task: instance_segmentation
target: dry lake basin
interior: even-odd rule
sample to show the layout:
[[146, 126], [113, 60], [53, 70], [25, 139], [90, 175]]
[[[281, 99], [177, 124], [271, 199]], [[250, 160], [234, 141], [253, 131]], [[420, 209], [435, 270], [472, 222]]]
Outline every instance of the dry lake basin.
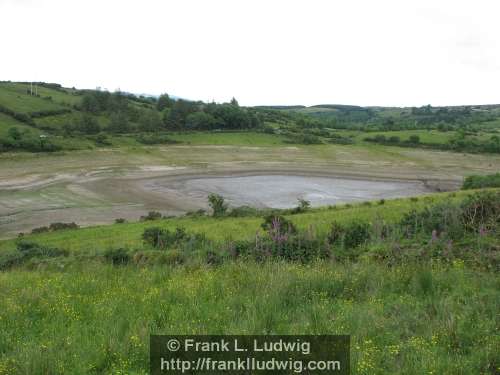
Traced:
[[0, 238], [14, 237], [19, 233], [55, 222], [75, 222], [83, 226], [112, 223], [117, 217], [135, 221], [150, 210], [157, 210], [166, 215], [180, 215], [187, 212], [208, 208], [207, 197], [211, 192], [221, 194], [232, 207], [247, 205], [260, 208], [287, 208], [296, 206], [299, 198], [308, 200], [315, 206], [412, 196], [439, 190], [453, 190], [459, 187], [464, 173], [478, 172], [483, 173], [495, 168], [496, 163], [483, 163], [481, 154], [462, 157], [448, 153], [410, 150], [401, 150], [384, 153], [344, 147], [326, 146], [322, 148], [307, 147], [187, 147], [154, 148], [146, 153], [142, 151], [135, 154], [114, 151], [73, 153], [71, 158], [51, 155], [36, 158], [28, 156], [0, 160]]

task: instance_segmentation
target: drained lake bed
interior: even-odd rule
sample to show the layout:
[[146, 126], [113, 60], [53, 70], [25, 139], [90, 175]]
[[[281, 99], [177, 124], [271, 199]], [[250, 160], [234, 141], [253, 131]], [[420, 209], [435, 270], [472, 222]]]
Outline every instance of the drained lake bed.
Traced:
[[297, 175], [277, 175], [236, 176], [235, 175], [184, 179], [177, 181], [167, 181], [157, 180], [149, 183], [148, 187], [158, 193], [173, 194], [184, 197], [186, 201], [201, 203], [205, 203], [209, 193], [216, 193], [222, 195], [232, 207], [247, 205], [260, 208], [290, 208], [296, 206], [299, 198], [310, 201], [312, 206], [332, 205], [351, 202], [412, 196], [430, 192], [423, 182], [415, 181], [370, 180], [330, 177], [305, 176]]

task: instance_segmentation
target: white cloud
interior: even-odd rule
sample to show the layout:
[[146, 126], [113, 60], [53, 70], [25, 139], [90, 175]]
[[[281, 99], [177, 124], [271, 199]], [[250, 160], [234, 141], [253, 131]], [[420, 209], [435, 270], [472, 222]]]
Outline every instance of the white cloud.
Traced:
[[239, 1], [223, 0], [144, 1], [50, 0], [0, 0], [2, 55], [0, 59], [0, 79], [23, 80], [34, 79], [59, 82], [69, 86], [119, 88], [129, 91], [159, 93], [164, 91], [192, 99], [224, 101], [236, 96], [242, 104], [300, 104], [339, 103], [369, 105], [402, 105], [488, 103], [499, 102], [500, 64], [500, 24], [496, 20], [500, 7], [496, 0], [457, 1], [447, 0], [402, 1], [254, 0]]

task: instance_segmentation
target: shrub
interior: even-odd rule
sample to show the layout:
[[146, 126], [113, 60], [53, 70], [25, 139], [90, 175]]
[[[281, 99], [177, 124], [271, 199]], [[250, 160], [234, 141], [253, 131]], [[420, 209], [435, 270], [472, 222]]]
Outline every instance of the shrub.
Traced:
[[354, 248], [359, 246], [365, 243], [370, 239], [371, 235], [370, 226], [368, 223], [360, 222], [354, 222], [346, 225], [341, 224], [337, 222], [333, 222], [330, 231], [328, 235], [328, 242], [333, 245], [340, 245], [346, 248]]
[[162, 214], [160, 212], [156, 211], [149, 211], [147, 215], [143, 216], [140, 217], [140, 220], [143, 221], [151, 221], [158, 220], [162, 218]]
[[240, 217], [257, 216], [261, 213], [259, 209], [253, 207], [247, 206], [239, 206], [241, 207], [236, 207], [231, 210], [228, 215], [228, 216], [233, 217]]
[[475, 231], [492, 228], [500, 223], [500, 192], [483, 191], [469, 196], [461, 203], [463, 225], [467, 231]]
[[122, 248], [112, 248], [105, 251], [104, 256], [105, 259], [115, 265], [121, 265], [129, 263], [130, 259], [131, 259], [130, 255], [126, 249]]
[[224, 199], [221, 195], [211, 193], [208, 197], [209, 205], [213, 211], [213, 215], [214, 217], [218, 217], [223, 216], [226, 212], [228, 207], [227, 206]]
[[181, 227], [177, 227], [174, 231], [157, 227], [150, 228], [146, 228], [143, 233], [142, 237], [145, 243], [146, 243], [157, 249], [165, 249], [177, 246], [185, 247], [185, 250], [190, 250], [200, 246], [207, 240], [203, 234], [193, 234], [187, 233], [185, 229]]
[[116, 220], [115, 218], [115, 223], [118, 224], [122, 224], [127, 222], [126, 219], [122, 218], [117, 218]]
[[201, 209], [194, 211], [190, 211], [186, 212], [185, 216], [190, 217], [199, 217], [206, 216], [207, 213], [206, 210], [202, 209]]
[[292, 234], [297, 232], [295, 225], [290, 221], [284, 217], [280, 215], [271, 214], [264, 217], [264, 221], [261, 225], [261, 228], [268, 232], [272, 231], [279, 235], [282, 235], [287, 233]]
[[448, 202], [444, 202], [433, 206], [428, 206], [419, 211], [413, 210], [405, 214], [399, 223], [404, 233], [411, 236], [421, 233], [429, 234], [435, 231], [439, 234], [446, 231], [448, 233], [453, 237], [460, 237], [463, 231], [463, 227], [460, 219], [461, 217], [461, 211], [458, 205]]
[[485, 188], [490, 187], [500, 187], [500, 172], [495, 174], [488, 175], [482, 176], [474, 175], [466, 177], [464, 181], [462, 186], [462, 190], [473, 189]]
[[298, 206], [292, 210], [292, 213], [300, 213], [305, 212], [310, 209], [311, 204], [310, 201], [300, 198], [298, 200]]
[[67, 229], [78, 229], [79, 227], [77, 224], [73, 222], [69, 223], [56, 222], [50, 224], [49, 229], [51, 231], [55, 231]]
[[37, 234], [42, 233], [49, 232], [49, 227], [45, 226], [41, 226], [43, 227], [40, 227], [32, 229], [31, 233], [33, 234]]

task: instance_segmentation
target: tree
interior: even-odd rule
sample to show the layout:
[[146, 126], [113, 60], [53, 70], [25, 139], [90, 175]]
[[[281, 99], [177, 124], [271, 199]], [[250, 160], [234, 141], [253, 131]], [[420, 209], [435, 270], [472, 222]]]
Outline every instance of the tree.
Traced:
[[214, 217], [218, 217], [223, 216], [226, 212], [228, 207], [227, 206], [224, 199], [221, 195], [212, 193], [208, 196], [209, 205], [213, 211], [213, 215]]
[[153, 110], [149, 110], [147, 111], [142, 111], [139, 118], [139, 126], [141, 131], [148, 132], [154, 132], [160, 130], [162, 127], [162, 122], [160, 116], [158, 112]]
[[77, 130], [85, 134], [96, 134], [100, 132], [100, 126], [96, 118], [91, 115], [84, 113], [77, 121], [76, 126], [75, 126]]
[[168, 94], [164, 93], [166, 94], [159, 95], [161, 96], [159, 97], [156, 105], [158, 110], [161, 111], [165, 110], [164, 109], [172, 107], [174, 101], [170, 98]]
[[129, 131], [129, 126], [128, 119], [124, 112], [116, 112], [111, 115], [111, 119], [110, 123], [108, 127], [109, 131], [116, 133], [125, 133]]
[[204, 112], [196, 112], [187, 116], [186, 121], [186, 128], [190, 130], [210, 130], [216, 128], [219, 123], [216, 118], [211, 115]]
[[198, 109], [196, 104], [192, 102], [180, 99], [175, 101], [169, 113], [168, 118], [166, 123], [169, 128], [174, 129], [183, 129], [186, 123], [186, 119], [188, 115], [197, 111]]
[[239, 107], [239, 104], [237, 100], [233, 97], [230, 102], [230, 104], [234, 106]]
[[86, 112], [95, 113], [99, 112], [100, 108], [99, 103], [96, 97], [93, 93], [89, 92], [84, 94], [82, 99], [81, 106], [82, 110]]

